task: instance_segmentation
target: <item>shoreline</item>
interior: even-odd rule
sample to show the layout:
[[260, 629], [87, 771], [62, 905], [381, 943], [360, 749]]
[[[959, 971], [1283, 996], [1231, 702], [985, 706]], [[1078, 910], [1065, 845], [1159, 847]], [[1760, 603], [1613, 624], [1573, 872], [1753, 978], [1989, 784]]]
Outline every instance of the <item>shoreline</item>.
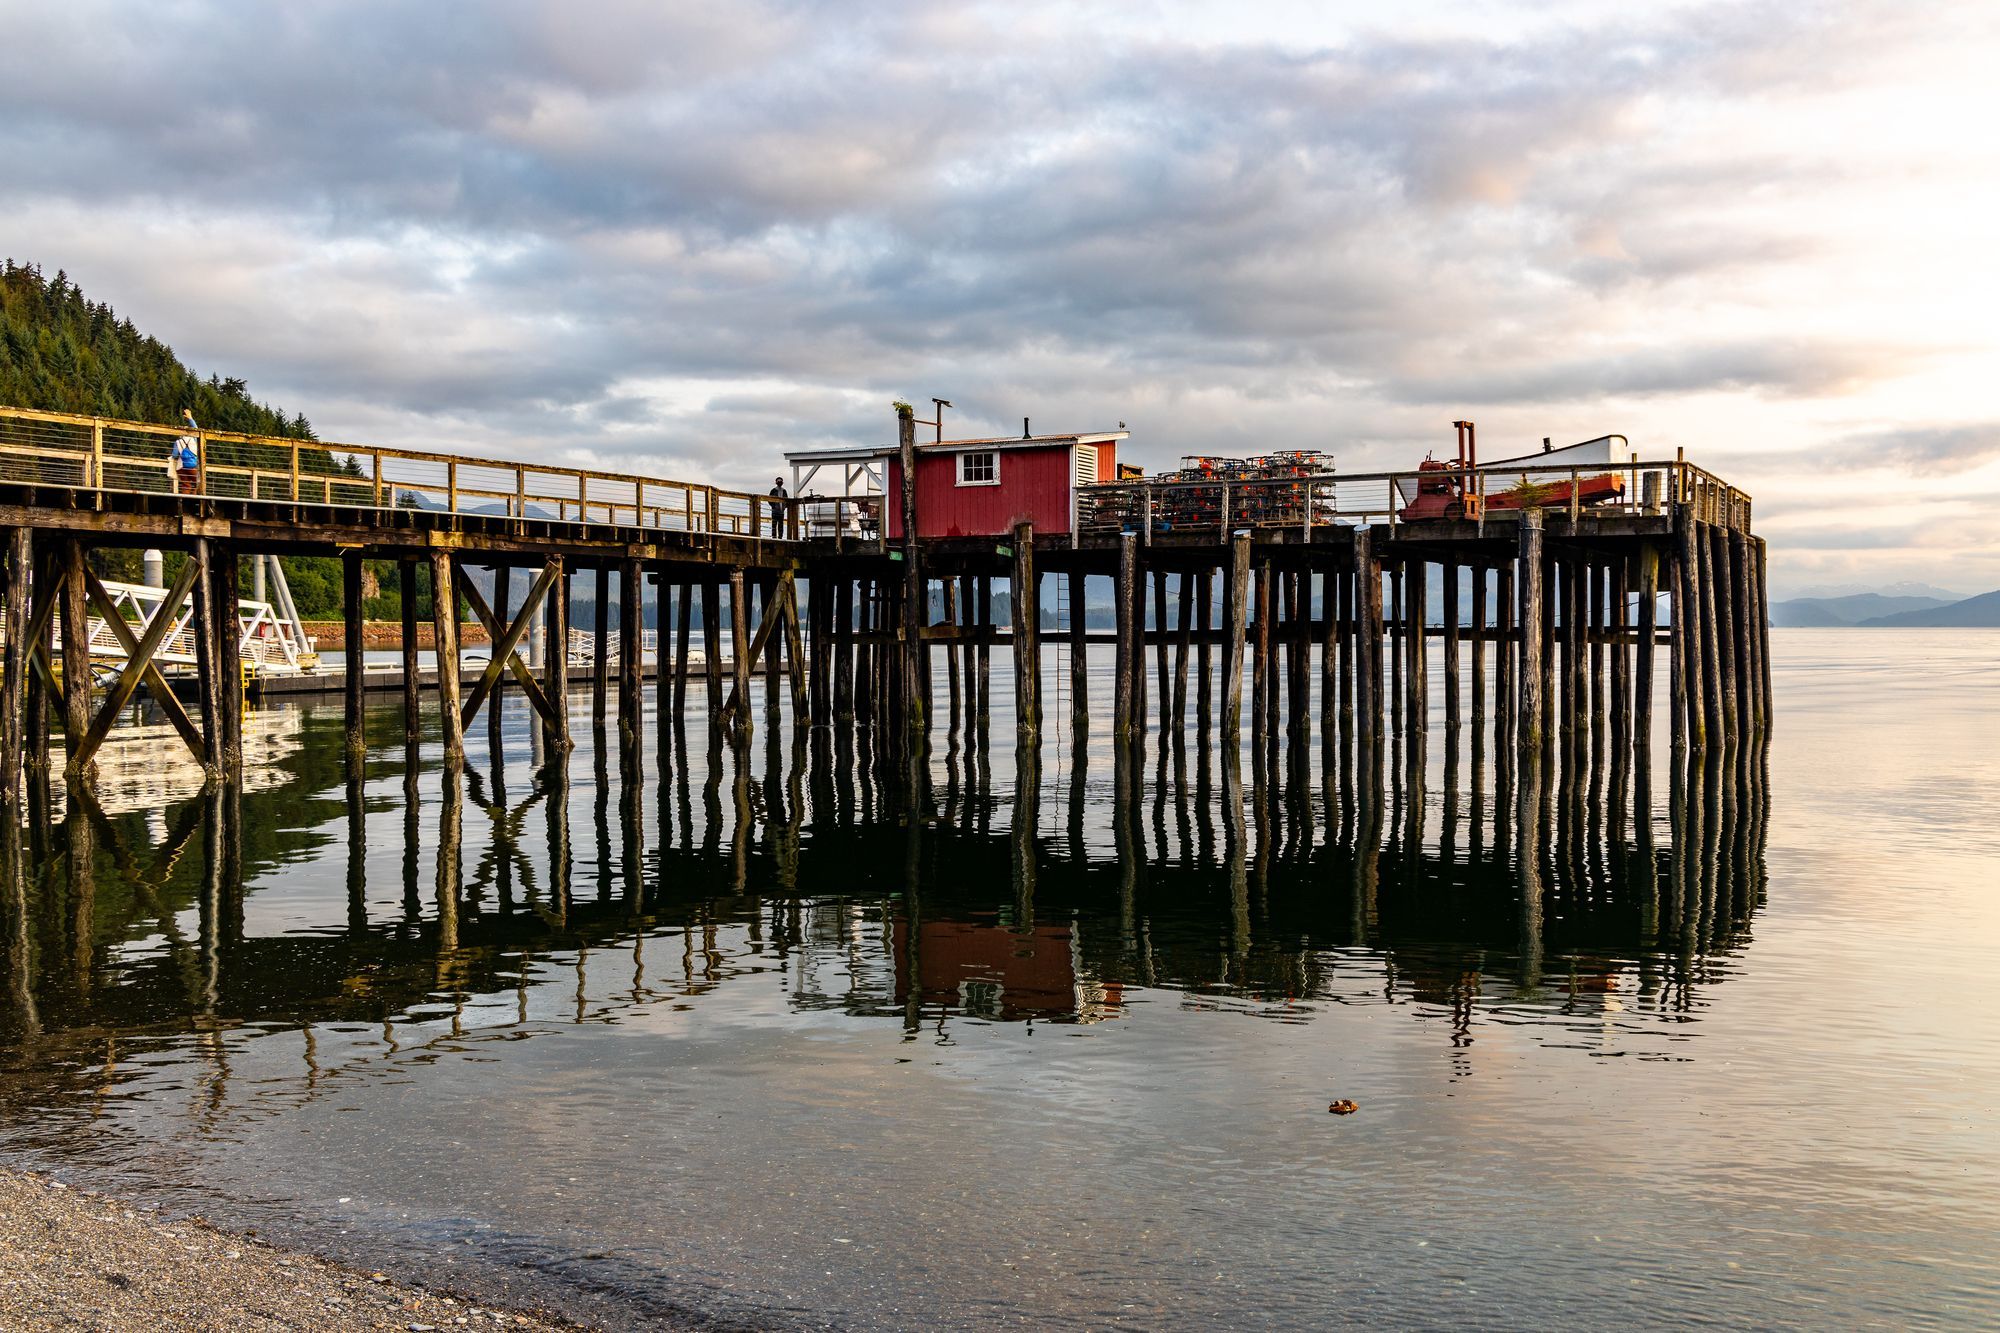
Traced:
[[25, 1329], [129, 1326], [198, 1329], [288, 1328], [338, 1326], [416, 1331], [454, 1329], [571, 1330], [587, 1327], [544, 1309], [499, 1309], [455, 1288], [422, 1289], [294, 1249], [217, 1228], [198, 1217], [167, 1218], [154, 1206], [67, 1183], [51, 1173], [0, 1167], [0, 1326]]

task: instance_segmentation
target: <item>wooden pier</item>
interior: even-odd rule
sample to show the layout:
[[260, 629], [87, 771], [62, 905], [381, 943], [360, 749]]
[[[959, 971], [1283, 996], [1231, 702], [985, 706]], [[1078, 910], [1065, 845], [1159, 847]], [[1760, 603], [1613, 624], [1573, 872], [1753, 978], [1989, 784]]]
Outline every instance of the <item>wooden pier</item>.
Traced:
[[[1317, 737], [1365, 758], [1395, 740], [1419, 757], [1429, 735], [1433, 676], [1440, 677], [1443, 725], [1532, 765], [1643, 764], [1652, 744], [1660, 648], [1666, 648], [1670, 745], [1681, 756], [1759, 743], [1772, 725], [1763, 542], [1752, 533], [1750, 497], [1683, 459], [1506, 469], [1568, 500], [1410, 522], [1401, 516], [1417, 473], [1307, 476], [1244, 524], [1224, 482], [1213, 525], [1165, 524], [1194, 497], [1145, 481], [1084, 486], [1072, 531], [1046, 535], [1024, 522], [1001, 536], [921, 538], [913, 489], [880, 499], [903, 509], [894, 541], [813, 497], [780, 500], [678, 481], [437, 454], [205, 433], [198, 475], [180, 480], [165, 468], [175, 428], [0, 409], [0, 533], [4, 533], [5, 649], [0, 744], [45, 779], [59, 721], [67, 779], [87, 782], [96, 746], [142, 688], [209, 773], [227, 785], [241, 777], [242, 692], [237, 685], [237, 557], [254, 553], [343, 557], [349, 640], [361, 642], [360, 561], [398, 562], [406, 631], [413, 630], [419, 567], [446, 596], [433, 598], [446, 764], [463, 764], [465, 730], [500, 691], [514, 689], [536, 710], [548, 745], [570, 745], [568, 664], [560, 651], [532, 671], [521, 649], [536, 617], [564, 644], [575, 578], [595, 582], [598, 635], [621, 629], [621, 652], [595, 654], [590, 717], [636, 748], [646, 705], [638, 643], [649, 600], [658, 634], [658, 742], [684, 703], [697, 600], [711, 725], [742, 742], [754, 731], [752, 675], [761, 670], [767, 725], [870, 727], [891, 751], [921, 754], [935, 722], [941, 658], [947, 724], [987, 743], [994, 647], [1011, 649], [1017, 749], [1031, 762], [1054, 715], [1042, 696], [1053, 680], [1074, 730], [1089, 732], [1092, 667], [1113, 669], [1112, 735], [1138, 745], [1150, 730], [1243, 732], [1262, 755]], [[153, 621], [132, 626], [112, 608], [85, 557], [97, 546], [162, 548], [185, 556]], [[163, 627], [191, 600], [197, 652], [195, 706], [182, 706], [154, 659]], [[93, 614], [116, 627], [126, 658], [107, 690], [95, 689], [85, 627]], [[488, 632], [492, 662], [463, 677], [456, 646], [462, 607]], [[530, 571], [524, 602], [490, 604], [469, 569]], [[366, 748], [364, 680], [355, 653], [344, 677], [350, 754]], [[414, 735], [418, 703], [414, 632], [404, 634], [405, 735]], [[1581, 474], [1611, 472], [1618, 482], [1612, 503], [1582, 503]], [[1108, 587], [1112, 626], [1094, 633], [1086, 615], [1092, 581]], [[1042, 591], [1053, 580], [1068, 611], [1047, 625]], [[4, 799], [18, 810], [22, 769], [5, 764]], [[914, 459], [914, 421], [900, 413], [900, 451]], [[1486, 496], [1487, 476], [1466, 474], [1466, 495]], [[1049, 653], [1067, 654], [1067, 672], [1048, 673]]]

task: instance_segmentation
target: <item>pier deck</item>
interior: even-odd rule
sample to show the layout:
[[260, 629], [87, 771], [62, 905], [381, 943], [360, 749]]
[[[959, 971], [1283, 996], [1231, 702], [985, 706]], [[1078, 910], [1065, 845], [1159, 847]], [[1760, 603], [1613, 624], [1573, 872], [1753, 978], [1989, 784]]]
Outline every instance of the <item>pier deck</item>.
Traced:
[[[1649, 745], [1657, 644], [1669, 645], [1674, 747], [1692, 753], [1763, 734], [1770, 725], [1763, 554], [1748, 495], [1684, 460], [1507, 466], [1455, 472], [1459, 516], [1410, 521], [1412, 498], [1437, 472], [1305, 475], [1280, 482], [1118, 482], [1080, 487], [1073, 532], [884, 539], [880, 496], [862, 524], [850, 498], [760, 496], [677, 480], [445, 454], [211, 433], [200, 436], [197, 469], [169, 468], [176, 428], [0, 408], [0, 530], [6, 537], [4, 748], [46, 772], [53, 714], [60, 714], [70, 780], [88, 780], [91, 755], [117, 711], [144, 687], [204, 766], [226, 782], [241, 768], [241, 693], [230, 679], [238, 651], [236, 556], [335, 554], [347, 564], [345, 621], [359, 643], [361, 561], [396, 562], [402, 586], [406, 733], [416, 735], [418, 567], [457, 596], [432, 600], [448, 760], [462, 757], [463, 729], [499, 689], [519, 689], [541, 714], [546, 741], [567, 748], [570, 668], [559, 651], [531, 670], [522, 651], [533, 627], [566, 644], [572, 579], [594, 579], [597, 633], [621, 632], [590, 668], [593, 713], [635, 742], [644, 710], [638, 634], [650, 615], [658, 629], [660, 718], [678, 711], [692, 675], [710, 693], [712, 725], [749, 736], [751, 672], [765, 672], [767, 709], [789, 697], [795, 725], [870, 725], [902, 747], [928, 733], [940, 652], [952, 718], [984, 719], [993, 647], [1011, 650], [1019, 746], [1040, 744], [1043, 639], [1069, 654], [1071, 722], [1086, 728], [1090, 649], [1110, 644], [1116, 677], [1114, 735], [1143, 734], [1149, 706], [1188, 726], [1190, 658], [1195, 657], [1194, 722], [1239, 730], [1247, 702], [1254, 735], [1302, 734], [1318, 670], [1320, 723], [1356, 746], [1422, 733], [1433, 645], [1446, 683], [1446, 724], [1491, 725], [1521, 747]], [[198, 660], [192, 711], [171, 699], [151, 622], [129, 623], [111, 609], [85, 555], [102, 546], [158, 548], [187, 556], [155, 619], [192, 609]], [[127, 656], [99, 707], [84, 631], [94, 615], [120, 638]], [[491, 635], [492, 663], [462, 681], [456, 637], [465, 610]], [[466, 567], [532, 571], [525, 602], [509, 606], [510, 576], [492, 606]], [[351, 751], [361, 748], [366, 677], [356, 661], [343, 670]], [[1086, 612], [1089, 579], [1109, 579], [1116, 629], [1092, 631]], [[920, 532], [908, 487], [898, 531]], [[996, 622], [995, 579], [1004, 583], [1006, 627]], [[900, 419], [902, 450], [914, 450], [912, 421]], [[20, 772], [5, 776], [6, 800], [18, 800]], [[690, 672], [694, 633], [704, 661]]]

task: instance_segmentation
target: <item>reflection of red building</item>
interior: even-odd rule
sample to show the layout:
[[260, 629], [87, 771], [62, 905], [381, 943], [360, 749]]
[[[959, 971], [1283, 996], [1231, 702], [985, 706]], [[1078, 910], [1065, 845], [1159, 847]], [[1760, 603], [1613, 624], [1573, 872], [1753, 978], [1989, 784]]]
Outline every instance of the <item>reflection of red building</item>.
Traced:
[[[1038, 926], [1024, 930], [967, 921], [922, 921], [918, 931], [916, 955], [921, 1003], [1002, 1021], [1073, 1018], [1088, 1022], [1107, 1018], [1121, 1006], [1121, 987], [1078, 977], [1071, 930], [1064, 926]], [[908, 1002], [911, 960], [908, 920], [898, 917], [893, 928], [897, 1004]]]

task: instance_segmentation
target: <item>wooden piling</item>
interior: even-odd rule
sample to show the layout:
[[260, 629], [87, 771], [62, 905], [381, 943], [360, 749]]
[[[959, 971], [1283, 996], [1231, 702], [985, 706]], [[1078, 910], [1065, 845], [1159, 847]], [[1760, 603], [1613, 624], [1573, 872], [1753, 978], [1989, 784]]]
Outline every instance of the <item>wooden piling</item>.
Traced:
[[[1547, 548], [1545, 532], [1542, 561], [1541, 632], [1541, 692], [1544, 703], [1540, 758], [1544, 775], [1551, 771], [1560, 729], [1556, 713], [1560, 705], [1556, 674], [1558, 657], [1557, 612], [1560, 599], [1557, 578], [1557, 557]], [[1541, 787], [1544, 795], [1553, 784], [1543, 783]]]
[[751, 662], [749, 649], [748, 604], [744, 569], [731, 568], [728, 574], [731, 606], [730, 619], [733, 691], [739, 705], [731, 712], [734, 730], [739, 739], [748, 740], [752, 733], [750, 701]]
[[[49, 770], [50, 698], [45, 675], [40, 669], [24, 672], [23, 715], [24, 763], [32, 777], [45, 778]], [[49, 628], [58, 597], [57, 563], [52, 543], [45, 539], [35, 544], [33, 581], [30, 590], [29, 653], [45, 657], [50, 646]]]
[[1067, 594], [1072, 735], [1078, 738], [1087, 737], [1089, 729], [1089, 669], [1087, 649], [1086, 577], [1082, 569], [1068, 572]]
[[[766, 690], [765, 706], [767, 714], [775, 718], [782, 710], [789, 656], [785, 636], [774, 631], [766, 640], [764, 665]], [[788, 595], [782, 575], [767, 575], [760, 582], [760, 596], [772, 606], [775, 614], [789, 615], [785, 604]], [[920, 643], [913, 638], [912, 650], [923, 664], [929, 663]]]
[[[834, 658], [832, 601], [834, 593], [830, 577], [823, 572], [816, 575], [809, 572], [809, 610], [811, 641], [811, 664], [809, 676], [811, 721], [816, 726], [830, 725], [833, 716], [832, 667]], [[954, 667], [952, 681], [955, 704], [957, 689], [957, 675]]]
[[1192, 625], [1194, 574], [1190, 571], [1183, 571], [1180, 578], [1176, 612], [1171, 711], [1163, 700], [1163, 730], [1170, 714], [1172, 728], [1177, 734], [1185, 731], [1187, 719], [1187, 699]]
[[1135, 618], [1138, 538], [1135, 533], [1125, 532], [1119, 538], [1119, 562], [1115, 598], [1114, 737], [1122, 745], [1128, 743], [1134, 734], [1135, 716], [1135, 678], [1138, 671]]
[[[464, 763], [464, 737], [461, 707], [459, 639], [454, 556], [448, 548], [436, 548], [431, 553], [434, 634], [441, 720], [443, 725], [443, 757], [448, 768], [455, 773]], [[447, 784], [455, 780], [448, 775]]]
[[854, 595], [854, 612], [855, 634], [853, 675], [854, 679], [853, 713], [857, 721], [872, 727], [876, 720], [875, 646], [868, 638], [877, 627], [873, 579], [867, 578], [856, 579]]
[[1260, 751], [1271, 726], [1271, 621], [1273, 606], [1271, 565], [1267, 559], [1258, 564], [1255, 570], [1252, 653], [1252, 727], [1253, 745]]
[[547, 561], [553, 572], [547, 591], [544, 611], [546, 646], [544, 657], [544, 692], [552, 707], [553, 718], [542, 718], [545, 742], [553, 753], [561, 754], [572, 748], [569, 720], [568, 643], [571, 596], [570, 575], [563, 556], [553, 555]]
[[352, 773], [359, 773], [366, 751], [365, 706], [365, 627], [363, 615], [362, 580], [363, 567], [360, 550], [349, 550], [342, 553], [342, 598], [345, 640], [343, 678], [345, 738], [346, 757]]
[[977, 612], [979, 631], [976, 653], [976, 688], [974, 692], [978, 723], [983, 733], [990, 720], [991, 682], [991, 653], [994, 622], [992, 610], [992, 578], [982, 573], [977, 579]]
[[1351, 743], [1354, 731], [1356, 645], [1358, 640], [1356, 620], [1356, 573], [1351, 569], [1335, 571], [1332, 577], [1335, 593], [1332, 615], [1338, 640], [1337, 684], [1339, 731], [1344, 745]]
[[1559, 670], [1559, 693], [1556, 704], [1558, 741], [1563, 759], [1563, 781], [1574, 780], [1581, 743], [1585, 703], [1580, 680], [1583, 664], [1582, 621], [1584, 606], [1581, 584], [1582, 563], [1580, 556], [1566, 552], [1555, 561], [1556, 583], [1552, 589], [1559, 606], [1559, 636], [1556, 641]]
[[[32, 530], [18, 526], [8, 534], [6, 562], [4, 661], [0, 661], [0, 688], [5, 690], [0, 699], [0, 805], [9, 820], [17, 820], [21, 797], [24, 712], [31, 643], [29, 599], [33, 559]], [[7, 846], [18, 846], [9, 824]]]
[[979, 636], [983, 633], [979, 621], [977, 582], [974, 575], [967, 573], [959, 575], [959, 603], [963, 637], [955, 647], [961, 664], [964, 687], [964, 713], [969, 739], [975, 731], [979, 713], [977, 656]]
[[[683, 580], [679, 584], [675, 614], [675, 657], [676, 669], [673, 679], [672, 708], [677, 719], [685, 715], [688, 681], [691, 674], [691, 647], [693, 608], [695, 597], [695, 586], [691, 580]], [[663, 624], [661, 632], [664, 638], [665, 628]]]
[[[1490, 633], [1488, 595], [1490, 570], [1484, 564], [1473, 564], [1472, 569], [1471, 597], [1470, 690], [1470, 725], [1474, 733], [1483, 735], [1487, 717], [1487, 675], [1488, 641]], [[1447, 602], [1455, 600], [1448, 596]]]
[[1041, 723], [1040, 690], [1040, 647], [1038, 585], [1033, 553], [1034, 529], [1031, 523], [1019, 523], [1013, 531], [1013, 566], [1010, 598], [1013, 616], [1013, 652], [1015, 663], [1018, 743], [1030, 749], [1038, 749]]
[[794, 728], [805, 727], [809, 722], [805, 668], [805, 654], [801, 636], [795, 573], [788, 569], [780, 572], [778, 586], [786, 667], [786, 677]]
[[720, 584], [710, 577], [702, 583], [702, 598], [705, 704], [712, 733], [719, 732], [722, 725], [721, 709], [724, 698], [721, 671], [721, 645]]
[[214, 590], [215, 657], [218, 685], [211, 752], [223, 783], [233, 785], [241, 782], [243, 767], [243, 714], [244, 704], [241, 621], [237, 613], [239, 601], [238, 557], [225, 546], [211, 545], [210, 581]]
[[1726, 532], [1728, 567], [1731, 577], [1731, 620], [1735, 649], [1734, 655], [1739, 738], [1747, 739], [1760, 731], [1758, 692], [1753, 682], [1757, 675], [1755, 660], [1756, 638], [1752, 631], [1753, 600], [1751, 584], [1751, 564], [1744, 533], [1732, 528]]
[[609, 668], [610, 574], [608, 565], [600, 562], [595, 566], [593, 637], [592, 712], [593, 724], [601, 727], [606, 720]]
[[1400, 736], [1404, 730], [1403, 715], [1406, 677], [1404, 664], [1407, 634], [1404, 591], [1405, 571], [1401, 561], [1387, 566], [1390, 599], [1388, 619], [1390, 670], [1385, 687], [1389, 697], [1391, 736]]
[[421, 736], [421, 692], [418, 621], [418, 567], [415, 559], [405, 558], [398, 561], [400, 616], [400, 650], [404, 723], [404, 738], [406, 746], [418, 744]]
[[209, 538], [197, 538], [189, 555], [197, 567], [193, 598], [193, 611], [190, 627], [194, 639], [198, 708], [203, 738], [203, 762], [205, 773], [211, 777], [218, 775], [217, 722], [218, 699], [222, 685], [222, 674], [216, 651], [214, 549]]
[[1715, 637], [1716, 660], [1723, 738], [1726, 744], [1734, 745], [1740, 735], [1738, 657], [1739, 639], [1735, 592], [1727, 530], [1718, 523], [1708, 526], [1706, 558]]
[[1531, 761], [1538, 762], [1545, 734], [1544, 657], [1543, 517], [1539, 509], [1523, 509], [1520, 526], [1518, 561], [1520, 639], [1519, 702], [1516, 730], [1525, 770]]
[[1428, 574], [1427, 563], [1420, 559], [1407, 566], [1405, 595], [1408, 618], [1405, 628], [1409, 641], [1407, 652], [1407, 726], [1409, 735], [1420, 740], [1428, 731], [1428, 646], [1427, 623]]
[[1630, 752], [1632, 709], [1630, 671], [1631, 667], [1630, 626], [1630, 585], [1631, 561], [1628, 556], [1620, 555], [1613, 558], [1610, 574], [1610, 616], [1608, 652], [1610, 673], [1609, 690], [1610, 741], [1613, 752], [1622, 757]]
[[1462, 724], [1460, 625], [1460, 567], [1456, 560], [1448, 560], [1442, 564], [1441, 605], [1442, 636], [1441, 641], [1441, 664], [1444, 680], [1444, 706], [1447, 732], [1456, 732]]
[[1516, 603], [1516, 561], [1510, 560], [1499, 565], [1495, 574], [1494, 609], [1494, 699], [1493, 728], [1496, 753], [1510, 743], [1517, 714], [1516, 680], [1518, 659], [1515, 627]]
[[1765, 540], [1755, 537], [1751, 542], [1754, 565], [1754, 601], [1755, 607], [1754, 630], [1758, 645], [1757, 659], [1760, 701], [1760, 733], [1767, 738], [1774, 730], [1774, 702], [1771, 677], [1770, 620], [1767, 580], [1767, 553]]
[[1720, 748], [1726, 741], [1721, 667], [1723, 652], [1717, 602], [1717, 581], [1708, 524], [1700, 524], [1695, 527], [1696, 579], [1695, 590], [1698, 607], [1702, 654], [1698, 665], [1702, 684], [1706, 742], [1709, 748]]
[[620, 583], [620, 687], [619, 710], [621, 738], [629, 745], [637, 741], [643, 728], [643, 580], [641, 564], [635, 558], [623, 562]]
[[1676, 508], [1674, 523], [1674, 543], [1668, 581], [1672, 640], [1670, 662], [1670, 696], [1671, 746], [1676, 757], [1701, 750], [1702, 725], [1699, 701], [1699, 685], [1693, 676], [1699, 657], [1699, 618], [1692, 593], [1692, 523], [1685, 506]]
[[92, 678], [90, 664], [85, 553], [81, 542], [72, 536], [62, 538], [61, 620], [65, 740], [68, 757], [64, 779], [73, 787], [91, 780], [95, 767], [89, 762], [83, 745], [92, 719], [90, 706]]
[[1233, 754], [1239, 743], [1243, 698], [1243, 655], [1245, 644], [1245, 617], [1249, 586], [1250, 560], [1250, 538], [1248, 532], [1236, 532], [1231, 537], [1231, 560], [1223, 593], [1222, 704], [1224, 710], [1221, 729], [1227, 751]]
[[[951, 731], [955, 734], [961, 721], [962, 696], [959, 643], [954, 640], [947, 640], [944, 649], [947, 690], [948, 724]], [[961, 627], [959, 614], [956, 579], [945, 577], [939, 581], [944, 625], [955, 634]], [[931, 671], [927, 665], [926, 676]]]
[[1383, 641], [1385, 628], [1383, 614], [1383, 565], [1373, 546], [1371, 526], [1360, 526], [1354, 529], [1354, 562], [1356, 571], [1355, 700], [1359, 735], [1366, 749], [1378, 748], [1383, 736]]
[[1294, 739], [1304, 734], [1309, 709], [1312, 626], [1309, 572], [1301, 569], [1289, 572], [1287, 606], [1287, 706], [1288, 732]]
[[1337, 678], [1339, 618], [1337, 609], [1339, 573], [1330, 566], [1321, 571], [1319, 585], [1320, 619], [1318, 623], [1320, 654], [1319, 689], [1320, 724], [1323, 735], [1330, 734], [1336, 722], [1338, 687]]
[[1639, 549], [1636, 661], [1634, 666], [1632, 723], [1633, 747], [1639, 769], [1643, 772], [1650, 752], [1653, 723], [1653, 703], [1659, 581], [1659, 549], [1649, 541]]
[[1607, 686], [1606, 636], [1608, 631], [1607, 602], [1611, 574], [1603, 561], [1592, 558], [1588, 563], [1586, 589], [1588, 601], [1584, 627], [1587, 639], [1588, 667], [1589, 723], [1593, 765], [1601, 765], [1609, 729], [1609, 696]]
[[1214, 584], [1219, 571], [1205, 569], [1200, 572], [1196, 586], [1196, 617], [1200, 632], [1197, 639], [1196, 656], [1197, 681], [1195, 710], [1198, 730], [1204, 731], [1211, 725], [1213, 702], [1213, 645], [1211, 640], [1217, 628], [1214, 622]]
[[854, 677], [854, 581], [843, 576], [833, 586], [834, 647], [833, 714], [835, 722], [851, 723], [855, 718]]
[[667, 566], [656, 566], [652, 580], [654, 587], [656, 657], [654, 698], [657, 750], [663, 760], [662, 776], [667, 772], [664, 765], [672, 751], [673, 695], [678, 674], [673, 654], [672, 624], [673, 596]]
[[[511, 597], [513, 578], [512, 566], [496, 565], [492, 567], [493, 579], [493, 594], [491, 608], [497, 628], [495, 634], [504, 633], [512, 623]], [[491, 684], [485, 708], [488, 731], [489, 752], [497, 758], [502, 755], [502, 734], [503, 714], [501, 696], [509, 674], [503, 669]]]

